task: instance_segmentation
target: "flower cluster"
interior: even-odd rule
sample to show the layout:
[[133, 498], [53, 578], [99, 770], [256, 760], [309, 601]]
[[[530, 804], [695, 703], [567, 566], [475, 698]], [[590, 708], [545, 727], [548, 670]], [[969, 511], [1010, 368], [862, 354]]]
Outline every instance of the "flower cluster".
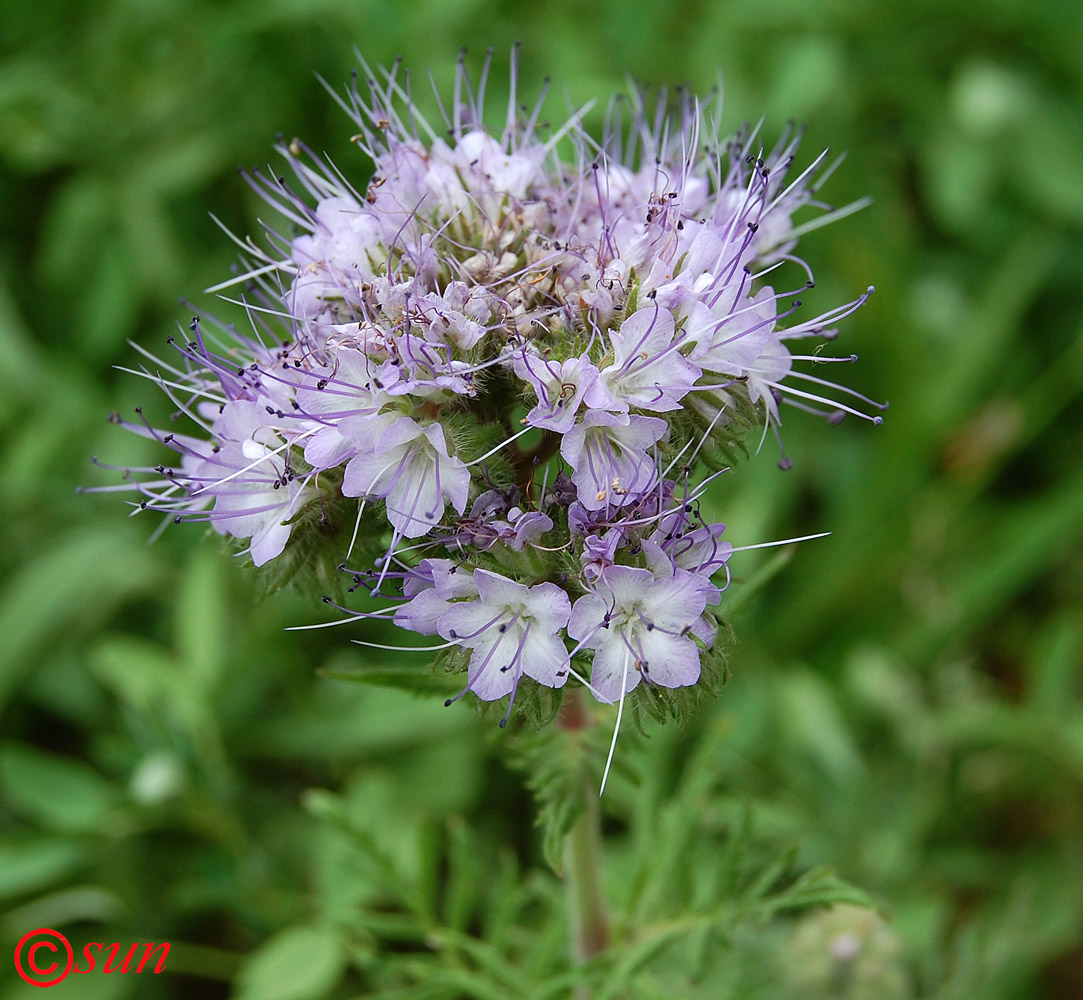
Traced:
[[[467, 691], [486, 701], [514, 697], [523, 677], [555, 689], [577, 676], [601, 702], [616, 703], [637, 687], [677, 688], [695, 684], [716, 635], [731, 548], [697, 502], [749, 427], [777, 431], [783, 402], [837, 419], [849, 413], [879, 422], [877, 404], [801, 368], [854, 358], [795, 353], [792, 343], [834, 336], [834, 323], [860, 306], [870, 291], [814, 319], [792, 320], [812, 272], [793, 252], [801, 233], [854, 207], [795, 221], [827, 176], [825, 155], [795, 174], [796, 134], [765, 152], [753, 130], [722, 140], [707, 110], [689, 96], [649, 109], [640, 94], [612, 105], [603, 138], [590, 137], [578, 112], [556, 130], [540, 123], [541, 106], [519, 107], [513, 71], [506, 119], [497, 133], [483, 122], [486, 68], [476, 89], [460, 64], [453, 101], [437, 129], [409, 97], [408, 78], [393, 69], [339, 100], [357, 127], [354, 142], [374, 165], [366, 187], [295, 140], [280, 147], [294, 179], [251, 173], [248, 181], [293, 228], [288, 235], [270, 229], [265, 247], [246, 240], [244, 272], [214, 290], [241, 285], [250, 334], [209, 318], [195, 320], [173, 363], [150, 372], [197, 430], [170, 434], [137, 420], [127, 426], [172, 448], [179, 460], [136, 476], [141, 505], [242, 540], [255, 565], [308, 555], [344, 519], [349, 540], [334, 556], [358, 586], [394, 602], [379, 612], [349, 612], [349, 618], [381, 617], [463, 653]], [[798, 274], [797, 288], [775, 289], [771, 275]]]

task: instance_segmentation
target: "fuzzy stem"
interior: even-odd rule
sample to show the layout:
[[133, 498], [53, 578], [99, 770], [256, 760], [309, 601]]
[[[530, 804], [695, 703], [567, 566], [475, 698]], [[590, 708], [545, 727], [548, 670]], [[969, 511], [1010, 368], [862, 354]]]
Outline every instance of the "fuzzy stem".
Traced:
[[[565, 838], [563, 851], [564, 861], [564, 875], [568, 899], [571, 936], [570, 941], [573, 962], [580, 964], [605, 950], [609, 942], [608, 922], [601, 882], [601, 849], [600, 808], [589, 774], [584, 767], [580, 783], [580, 793], [583, 797], [582, 811]], [[581, 733], [594, 724], [580, 690], [565, 691], [557, 725], [568, 734], [568, 738], [579, 741]]]

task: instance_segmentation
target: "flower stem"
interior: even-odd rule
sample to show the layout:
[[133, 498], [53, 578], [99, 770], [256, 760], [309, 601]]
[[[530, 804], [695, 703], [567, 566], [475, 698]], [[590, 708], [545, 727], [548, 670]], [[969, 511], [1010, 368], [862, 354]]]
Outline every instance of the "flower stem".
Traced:
[[[570, 942], [573, 961], [580, 964], [605, 950], [609, 942], [608, 920], [601, 883], [601, 834], [598, 798], [587, 770], [582, 768], [580, 787], [583, 809], [565, 838], [563, 850], [565, 881], [569, 906]], [[582, 744], [581, 734], [594, 723], [584, 703], [581, 690], [566, 691], [557, 724], [568, 736]]]

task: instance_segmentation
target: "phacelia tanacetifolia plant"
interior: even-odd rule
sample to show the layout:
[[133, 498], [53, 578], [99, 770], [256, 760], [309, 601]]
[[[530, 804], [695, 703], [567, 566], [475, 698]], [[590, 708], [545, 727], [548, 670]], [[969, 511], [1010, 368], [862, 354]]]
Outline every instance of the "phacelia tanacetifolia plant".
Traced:
[[871, 289], [826, 313], [801, 319], [798, 296], [813, 283], [811, 268], [795, 254], [800, 235], [856, 208], [829, 209], [816, 194], [832, 169], [824, 153], [798, 168], [796, 132], [766, 150], [754, 128], [723, 139], [713, 113], [688, 94], [650, 101], [638, 90], [611, 103], [600, 139], [583, 128], [584, 108], [555, 128], [540, 123], [542, 102], [520, 107], [514, 69], [504, 123], [494, 131], [484, 120], [487, 63], [476, 86], [460, 62], [452, 99], [431, 123], [410, 97], [408, 77], [398, 70], [370, 73], [340, 101], [356, 129], [353, 141], [373, 168], [336, 166], [295, 140], [278, 147], [292, 177], [250, 172], [246, 179], [285, 221], [259, 241], [239, 239], [244, 261], [238, 275], [211, 290], [236, 297], [247, 313], [245, 330], [207, 316], [196, 318], [169, 361], [154, 359], [144, 372], [166, 392], [191, 428], [160, 430], [139, 419], [120, 423], [175, 453], [166, 464], [130, 472], [139, 506], [178, 521], [204, 521], [281, 580], [307, 573], [324, 594], [333, 575], [386, 601], [379, 610], [350, 610], [347, 596], [325, 597], [351, 621], [375, 617], [430, 638], [443, 666], [463, 673], [461, 694], [508, 703], [502, 726], [523, 690], [579, 685], [599, 702], [621, 706], [631, 694], [652, 710], [673, 708], [667, 697], [720, 675], [720, 604], [733, 548], [698, 503], [750, 437], [753, 448], [779, 429], [783, 404], [820, 413], [831, 423], [848, 414], [879, 423], [879, 405], [814, 373], [851, 360], [798, 346], [835, 337], [834, 324], [862, 305]]

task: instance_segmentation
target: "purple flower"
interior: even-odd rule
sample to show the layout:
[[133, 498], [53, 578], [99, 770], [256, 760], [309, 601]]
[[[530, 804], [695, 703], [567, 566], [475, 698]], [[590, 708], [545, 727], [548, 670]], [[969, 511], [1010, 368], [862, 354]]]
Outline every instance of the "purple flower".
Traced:
[[453, 600], [477, 597], [478, 589], [472, 570], [462, 568], [449, 559], [422, 559], [418, 566], [407, 574], [403, 582], [403, 596], [410, 598], [396, 609], [393, 620], [399, 627], [425, 635], [437, 635], [439, 618], [448, 610]]
[[558, 364], [525, 350], [513, 356], [513, 367], [519, 376], [530, 383], [537, 397], [538, 403], [526, 416], [525, 421], [532, 426], [566, 434], [574, 425], [577, 413], [586, 396], [598, 382], [599, 372], [587, 355], [570, 358]]
[[479, 569], [472, 575], [479, 594], [477, 599], [454, 603], [439, 617], [438, 630], [442, 637], [472, 650], [467, 689], [489, 702], [513, 694], [523, 674], [549, 687], [561, 687], [567, 680], [568, 654], [559, 635], [568, 623], [570, 603], [567, 593], [556, 585], [548, 582], [529, 587], [492, 572]]
[[584, 648], [595, 650], [590, 681], [599, 698], [614, 703], [643, 681], [671, 688], [694, 684], [700, 676], [700, 649], [689, 635], [697, 626], [702, 627], [701, 616], [708, 601], [703, 579], [692, 572], [673, 568], [672, 575], [657, 574], [648, 569], [614, 565], [601, 572], [592, 592], [578, 599], [572, 610], [567, 633]]
[[412, 538], [428, 534], [439, 521], [448, 501], [459, 514], [466, 508], [470, 474], [462, 460], [448, 454], [443, 432], [438, 423], [423, 427], [410, 418], [387, 415], [373, 426], [372, 434], [346, 466], [342, 488], [346, 496], [382, 498], [386, 501], [387, 517], [400, 536]]
[[560, 447], [561, 455], [573, 469], [572, 481], [578, 489], [580, 502], [589, 510], [597, 510], [609, 505], [621, 506], [634, 501], [657, 481], [657, 466], [646, 451], [666, 434], [666, 421], [656, 418], [589, 410], [577, 424], [563, 436]]
[[700, 369], [686, 360], [679, 352], [680, 342], [675, 340], [674, 318], [671, 312], [652, 305], [639, 310], [629, 317], [611, 337], [615, 355], [613, 362], [600, 373], [600, 385], [604, 387], [606, 397], [595, 402], [588, 394], [588, 403], [623, 412], [632, 407], [661, 412], [679, 409], [681, 398], [688, 393], [701, 374]]
[[805, 368], [853, 358], [795, 353], [794, 341], [835, 334], [834, 324], [858, 308], [869, 293], [803, 322], [794, 318], [813, 272], [796, 254], [801, 233], [861, 204], [794, 225], [795, 212], [822, 207], [816, 190], [832, 169], [822, 157], [796, 173], [797, 134], [788, 134], [769, 152], [749, 130], [727, 140], [695, 98], [683, 96], [675, 112], [634, 92], [631, 120], [591, 137], [576, 114], [550, 129], [541, 102], [525, 111], [513, 90], [501, 128], [487, 127], [482, 82], [475, 88], [460, 63], [453, 101], [439, 103], [445, 122], [426, 121], [398, 68], [365, 76], [342, 103], [353, 120], [354, 142], [375, 169], [367, 179], [294, 141], [279, 147], [292, 178], [254, 171], [245, 178], [291, 227], [263, 241], [241, 240], [243, 268], [214, 291], [243, 286], [244, 326], [207, 316], [174, 342], [178, 356], [146, 370], [192, 427], [168, 434], [141, 422], [124, 425], [174, 451], [177, 463], [127, 472], [139, 505], [179, 520], [208, 520], [216, 532], [239, 539], [257, 566], [290, 551], [284, 565], [350, 566], [355, 587], [402, 595], [398, 605], [353, 617], [377, 617], [470, 651], [467, 689], [486, 701], [514, 695], [523, 676], [555, 688], [575, 674], [574, 657], [593, 656], [592, 690], [604, 702], [620, 701], [641, 682], [680, 688], [698, 681], [701, 651], [714, 641], [714, 605], [728, 582], [729, 542], [699, 514], [698, 502], [754, 414], [777, 434], [783, 403], [835, 419], [844, 412], [866, 417], [880, 405]]

